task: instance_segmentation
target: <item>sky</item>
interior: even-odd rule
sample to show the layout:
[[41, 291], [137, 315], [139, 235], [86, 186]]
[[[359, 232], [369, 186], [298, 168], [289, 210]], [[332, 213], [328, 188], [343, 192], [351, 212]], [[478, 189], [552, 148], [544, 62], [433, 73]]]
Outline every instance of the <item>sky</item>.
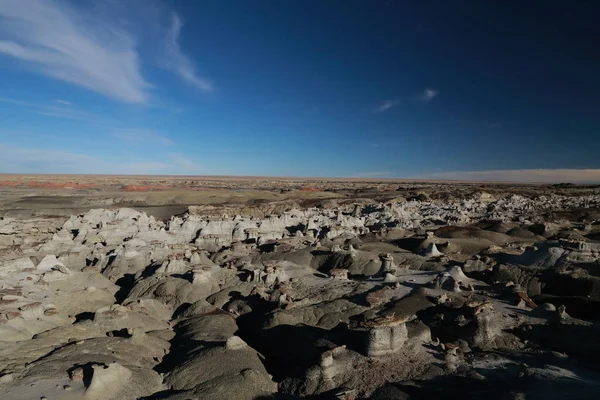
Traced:
[[65, 173], [296, 176], [600, 182], [600, 3], [595, 1], [524, 1], [266, 0], [101, 0], [91, 1], [43, 0], [0, 0], [0, 173]]

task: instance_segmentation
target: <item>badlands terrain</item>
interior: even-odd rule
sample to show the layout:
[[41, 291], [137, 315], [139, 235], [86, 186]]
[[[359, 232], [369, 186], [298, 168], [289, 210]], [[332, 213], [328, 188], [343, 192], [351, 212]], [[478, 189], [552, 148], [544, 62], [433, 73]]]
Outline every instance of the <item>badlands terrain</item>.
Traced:
[[600, 189], [596, 187], [340, 179], [70, 176], [34, 176], [2, 175], [0, 179], [0, 399], [158, 399], [180, 400], [339, 399], [594, 399], [600, 390]]

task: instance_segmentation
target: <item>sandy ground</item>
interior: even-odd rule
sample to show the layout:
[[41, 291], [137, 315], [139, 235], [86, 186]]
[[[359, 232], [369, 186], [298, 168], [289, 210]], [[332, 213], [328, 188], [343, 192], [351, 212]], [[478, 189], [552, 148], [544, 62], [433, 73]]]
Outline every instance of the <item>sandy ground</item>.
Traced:
[[[327, 199], [348, 199], [365, 198], [388, 201], [400, 196], [409, 197], [423, 193], [429, 196], [447, 197], [481, 191], [489, 193], [543, 193], [549, 186], [530, 184], [486, 183], [447, 181], [426, 181], [382, 179], [336, 178], [239, 177], [203, 176], [159, 176], [69, 175], [28, 175], [0, 174], [0, 216], [24, 217], [35, 216], [65, 216], [82, 213], [94, 208], [132, 207], [161, 219], [184, 212], [190, 205], [202, 205], [245, 204], [250, 206], [262, 203], [293, 200], [305, 204]], [[588, 189], [579, 187], [552, 188], [552, 193], [573, 191], [580, 193]]]

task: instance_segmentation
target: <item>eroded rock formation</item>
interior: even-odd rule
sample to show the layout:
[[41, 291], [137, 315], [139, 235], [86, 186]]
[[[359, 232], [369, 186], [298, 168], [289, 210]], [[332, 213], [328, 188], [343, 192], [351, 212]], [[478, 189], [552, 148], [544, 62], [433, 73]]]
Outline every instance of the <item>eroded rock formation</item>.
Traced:
[[[600, 196], [480, 196], [451, 200], [332, 203], [331, 207], [270, 208], [272, 215], [240, 207], [224, 207], [237, 214], [215, 215], [217, 208], [192, 207], [184, 214], [161, 221], [133, 209], [97, 209], [65, 219], [0, 219], [0, 390], [7, 398], [86, 399], [266, 399], [284, 395], [332, 398], [404, 398], [410, 394], [427, 397], [445, 377], [494, 381], [523, 367], [531, 379], [518, 386], [519, 393], [531, 394], [551, 373], [554, 383], [568, 386], [571, 373], [594, 377], [597, 371], [556, 354], [565, 353], [577, 360], [588, 360], [600, 351], [595, 337], [600, 297], [600, 220], [573, 218], [566, 211], [600, 207]], [[521, 359], [544, 358], [520, 368]], [[575, 335], [577, 343], [557, 339], [562, 335]], [[584, 397], [590, 385], [582, 385], [577, 391]], [[490, 371], [486, 377], [477, 372], [485, 368]]]

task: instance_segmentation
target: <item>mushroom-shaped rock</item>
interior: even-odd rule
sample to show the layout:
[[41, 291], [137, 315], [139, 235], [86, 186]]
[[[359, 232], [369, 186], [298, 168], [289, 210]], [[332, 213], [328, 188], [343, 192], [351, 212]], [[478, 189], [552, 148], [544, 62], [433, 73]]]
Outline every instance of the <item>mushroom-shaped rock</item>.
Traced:
[[361, 323], [359, 327], [355, 330], [359, 335], [358, 344], [365, 355], [374, 357], [392, 354], [401, 349], [408, 338], [408, 331], [406, 325], [406, 320], [402, 318], [397, 318], [392, 314], [386, 317], [380, 317]]
[[340, 280], [348, 280], [349, 278], [347, 269], [337, 268], [330, 270], [329, 274], [333, 279]]
[[448, 272], [451, 277], [462, 287], [472, 289], [476, 285], [481, 285], [481, 282], [467, 277], [459, 266], [453, 266]]
[[431, 258], [438, 257], [442, 256], [443, 254], [438, 249], [435, 243], [431, 242], [423, 253], [423, 256]]
[[380, 274], [383, 276], [395, 270], [396, 266], [394, 262], [394, 259], [392, 255], [388, 253], [384, 253], [380, 255], [381, 263], [381, 267]]

